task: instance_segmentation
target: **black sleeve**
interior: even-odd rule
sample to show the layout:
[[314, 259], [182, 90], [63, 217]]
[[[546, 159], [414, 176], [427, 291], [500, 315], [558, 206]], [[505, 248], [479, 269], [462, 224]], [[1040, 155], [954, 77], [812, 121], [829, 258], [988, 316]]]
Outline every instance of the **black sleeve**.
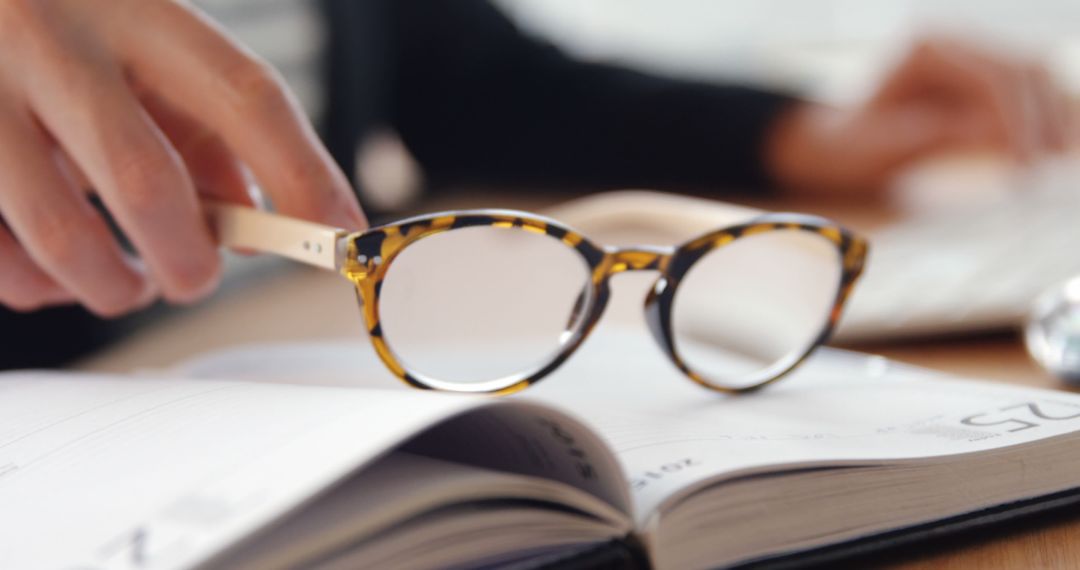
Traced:
[[575, 61], [546, 43], [527, 37], [485, 0], [400, 0], [392, 2], [395, 61], [389, 119], [421, 164], [431, 185], [616, 187], [635, 186], [698, 189], [720, 188], [759, 189], [769, 184], [760, 159], [764, 135], [776, 114], [792, 101], [786, 96], [739, 86], [722, 86], [656, 77], [618, 67]]

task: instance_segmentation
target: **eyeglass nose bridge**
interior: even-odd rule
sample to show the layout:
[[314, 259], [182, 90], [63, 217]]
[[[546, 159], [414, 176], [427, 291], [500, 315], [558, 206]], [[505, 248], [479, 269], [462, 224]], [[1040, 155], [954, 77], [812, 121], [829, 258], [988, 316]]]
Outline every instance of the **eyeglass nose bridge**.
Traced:
[[674, 246], [636, 246], [620, 247], [609, 246], [602, 248], [606, 259], [602, 265], [602, 274], [605, 278], [621, 273], [632, 271], [665, 271], [675, 251]]
[[[609, 292], [607, 282], [610, 277], [622, 273], [636, 271], [656, 271], [661, 275], [650, 288], [644, 301], [645, 319], [650, 333], [661, 348], [677, 366], [682, 367], [680, 360], [675, 356], [670, 326], [671, 294], [668, 271], [677, 251], [677, 246], [655, 246], [641, 245], [623, 247], [607, 246], [603, 247], [604, 258], [595, 274], [596, 282], [600, 292], [599, 308], [593, 318], [593, 325], [606, 304]], [[575, 316], [580, 309], [580, 305], [575, 305]]]

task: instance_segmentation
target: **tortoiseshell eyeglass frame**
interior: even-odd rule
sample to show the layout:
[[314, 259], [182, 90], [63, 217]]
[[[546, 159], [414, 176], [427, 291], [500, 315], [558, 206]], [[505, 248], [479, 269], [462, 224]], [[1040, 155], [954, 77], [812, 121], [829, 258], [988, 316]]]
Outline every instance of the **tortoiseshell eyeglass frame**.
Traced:
[[[785, 376], [828, 339], [839, 320], [844, 305], [863, 268], [867, 250], [867, 242], [842, 227], [821, 217], [789, 213], [765, 213], [741, 223], [710, 231], [677, 246], [604, 247], [552, 219], [525, 212], [510, 210], [464, 210], [421, 215], [355, 233], [241, 207], [213, 203], [208, 208], [221, 245], [279, 254], [304, 263], [338, 271], [354, 284], [367, 330], [377, 355], [393, 374], [414, 388], [459, 392], [511, 394], [538, 382], [572, 356], [598, 322], [610, 297], [609, 278], [626, 271], [656, 271], [660, 275], [645, 299], [646, 320], [651, 333], [675, 366], [695, 382], [708, 389], [728, 393], [743, 393], [756, 390]], [[468, 227], [490, 227], [546, 235], [576, 250], [590, 271], [589, 289], [570, 324], [560, 349], [548, 361], [512, 376], [476, 383], [445, 382], [407, 369], [383, 336], [379, 313], [379, 297], [384, 280], [395, 259], [411, 244], [439, 233]], [[695, 263], [710, 252], [751, 235], [780, 231], [812, 232], [834, 245], [842, 268], [833, 303], [814, 341], [800, 353], [792, 354], [735, 388], [712, 380], [692, 369], [681, 357], [673, 337], [671, 318], [677, 285]]]

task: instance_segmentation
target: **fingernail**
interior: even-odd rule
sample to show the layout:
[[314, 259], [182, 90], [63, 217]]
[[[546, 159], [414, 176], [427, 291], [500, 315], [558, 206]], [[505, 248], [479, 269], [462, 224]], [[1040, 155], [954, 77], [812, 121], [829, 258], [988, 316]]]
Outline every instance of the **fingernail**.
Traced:
[[43, 295], [43, 302], [47, 305], [53, 305], [68, 304], [76, 302], [76, 298], [70, 293], [63, 289], [57, 289], [51, 290]]
[[351, 201], [343, 201], [334, 212], [334, 223], [347, 230], [359, 230], [366, 229], [369, 225], [365, 215], [357, 204]]
[[[111, 319], [143, 309], [154, 301], [156, 288], [146, 275], [140, 271], [137, 278], [139, 289], [133, 292], [128, 290], [129, 296], [109, 300], [103, 305], [88, 302], [83, 300], [84, 306], [100, 318]], [[133, 267], [139, 264], [132, 263]]]
[[363, 230], [369, 228], [369, 223], [366, 217], [359, 209], [355, 209], [355, 211], [350, 214], [351, 221], [349, 229], [356, 230]]
[[155, 302], [159, 294], [158, 286], [148, 277], [144, 279], [142, 290], [140, 292], [136, 302], [136, 307], [139, 309], [145, 308]]
[[131, 310], [137, 310], [145, 308], [154, 302], [160, 294], [160, 290], [152, 278], [144, 261], [140, 258], [128, 257], [125, 260], [137, 279], [139, 288], [135, 294], [134, 299], [131, 303]]
[[215, 254], [207, 266], [204, 262], [197, 267], [191, 268], [189, 275], [197, 276], [188, 282], [194, 284], [186, 287], [184, 291], [177, 295], [170, 296], [171, 301], [187, 304], [199, 301], [210, 295], [220, 284], [222, 273], [220, 258]]
[[184, 304], [194, 303], [206, 297], [217, 287], [221, 277], [221, 258], [216, 248], [208, 243], [200, 247], [191, 246], [186, 253], [172, 258], [169, 266], [158, 268], [152, 273], [160, 286], [165, 298], [171, 303]]

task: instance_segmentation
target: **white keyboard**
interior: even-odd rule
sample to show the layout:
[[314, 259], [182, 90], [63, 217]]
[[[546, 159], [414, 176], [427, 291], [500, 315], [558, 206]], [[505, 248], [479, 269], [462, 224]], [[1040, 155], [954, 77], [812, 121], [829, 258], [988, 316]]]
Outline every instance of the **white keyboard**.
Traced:
[[836, 337], [844, 341], [875, 340], [1008, 329], [1020, 327], [1034, 299], [1046, 289], [1074, 275], [1080, 275], [1080, 169], [1073, 164], [1045, 170], [1027, 178], [1026, 187], [1013, 190], [1008, 197], [986, 204], [957, 207], [896, 225], [872, 236], [869, 264], [854, 293]]

